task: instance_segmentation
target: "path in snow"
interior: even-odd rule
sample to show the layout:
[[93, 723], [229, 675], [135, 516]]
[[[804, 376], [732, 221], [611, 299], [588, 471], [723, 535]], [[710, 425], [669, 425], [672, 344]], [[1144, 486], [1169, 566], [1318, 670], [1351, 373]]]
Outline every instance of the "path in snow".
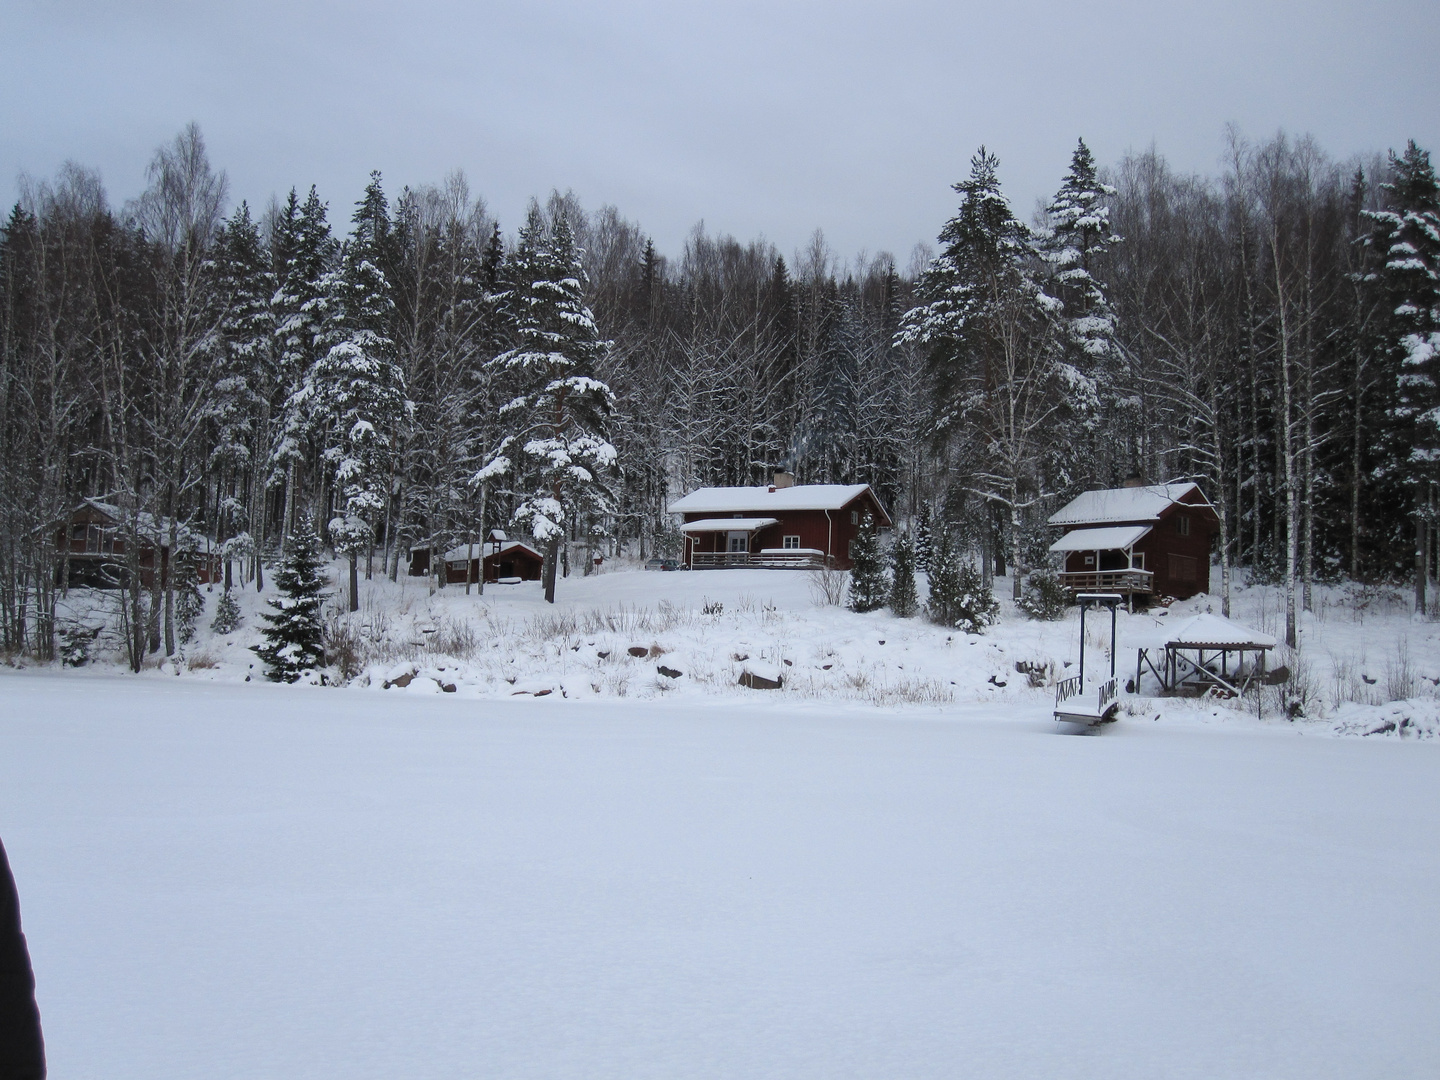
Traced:
[[1128, 720], [1098, 739], [1056, 737], [1037, 708], [986, 717], [978, 705], [917, 718], [820, 706], [399, 699], [293, 688], [8, 674], [0, 676], [0, 825], [20, 886], [54, 1076], [70, 1079], [292, 1078], [1073, 1077], [1431, 1077], [1440, 1058], [1440, 930], [1433, 915], [1440, 888], [1440, 745], [1303, 738], [1255, 728], [1178, 729]]

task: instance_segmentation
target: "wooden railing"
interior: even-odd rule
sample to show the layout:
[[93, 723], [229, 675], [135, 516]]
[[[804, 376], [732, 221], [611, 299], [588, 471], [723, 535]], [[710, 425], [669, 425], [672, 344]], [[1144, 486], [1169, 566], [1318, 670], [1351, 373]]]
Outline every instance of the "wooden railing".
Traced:
[[1081, 689], [1081, 677], [1077, 675], [1061, 680], [1056, 686], [1056, 706], [1079, 694]]
[[821, 569], [828, 563], [825, 555], [811, 551], [786, 552], [782, 551], [767, 551], [760, 553], [738, 552], [691, 552], [691, 565], [693, 569], [729, 568], [738, 567], [792, 569]]
[[1061, 585], [1072, 593], [1089, 592], [1152, 593], [1153, 572], [1135, 569], [1109, 571], [1067, 572], [1059, 574]]
[[1103, 717], [1107, 711], [1118, 700], [1117, 682], [1116, 678], [1111, 677], [1100, 685], [1097, 696], [1097, 713]]

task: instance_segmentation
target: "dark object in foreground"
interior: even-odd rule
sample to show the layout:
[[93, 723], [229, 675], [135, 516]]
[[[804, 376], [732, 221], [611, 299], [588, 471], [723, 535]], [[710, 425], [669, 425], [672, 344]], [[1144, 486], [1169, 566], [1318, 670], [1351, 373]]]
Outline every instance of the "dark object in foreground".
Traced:
[[0, 1076], [8, 1080], [43, 1080], [46, 1072], [40, 1017], [34, 994], [35, 984], [29, 954], [21, 926], [18, 895], [3, 844], [0, 842]]

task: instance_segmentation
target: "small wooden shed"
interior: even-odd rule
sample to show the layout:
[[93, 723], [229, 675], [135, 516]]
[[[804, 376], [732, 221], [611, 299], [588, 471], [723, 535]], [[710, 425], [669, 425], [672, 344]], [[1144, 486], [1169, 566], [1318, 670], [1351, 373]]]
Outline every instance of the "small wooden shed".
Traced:
[[[473, 545], [458, 545], [444, 552], [439, 570], [439, 585], [462, 584], [468, 581], [484, 581], [489, 584], [540, 580], [544, 555], [520, 541], [508, 539], [503, 530], [491, 530], [483, 542]], [[423, 576], [431, 572], [432, 548], [428, 543], [411, 547], [410, 576]]]

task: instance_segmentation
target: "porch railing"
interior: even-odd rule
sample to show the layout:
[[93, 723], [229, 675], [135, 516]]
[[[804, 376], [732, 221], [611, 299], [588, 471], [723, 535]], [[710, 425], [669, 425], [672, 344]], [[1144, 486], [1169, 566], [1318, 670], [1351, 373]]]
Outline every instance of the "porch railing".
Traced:
[[1061, 585], [1072, 593], [1085, 592], [1110, 592], [1148, 594], [1152, 592], [1153, 572], [1135, 569], [1109, 571], [1067, 572], [1059, 574]]
[[815, 569], [824, 568], [828, 562], [826, 556], [813, 552], [795, 552], [768, 551], [760, 553], [738, 552], [691, 552], [691, 566], [695, 569], [729, 568], [736, 567], [790, 569]]

